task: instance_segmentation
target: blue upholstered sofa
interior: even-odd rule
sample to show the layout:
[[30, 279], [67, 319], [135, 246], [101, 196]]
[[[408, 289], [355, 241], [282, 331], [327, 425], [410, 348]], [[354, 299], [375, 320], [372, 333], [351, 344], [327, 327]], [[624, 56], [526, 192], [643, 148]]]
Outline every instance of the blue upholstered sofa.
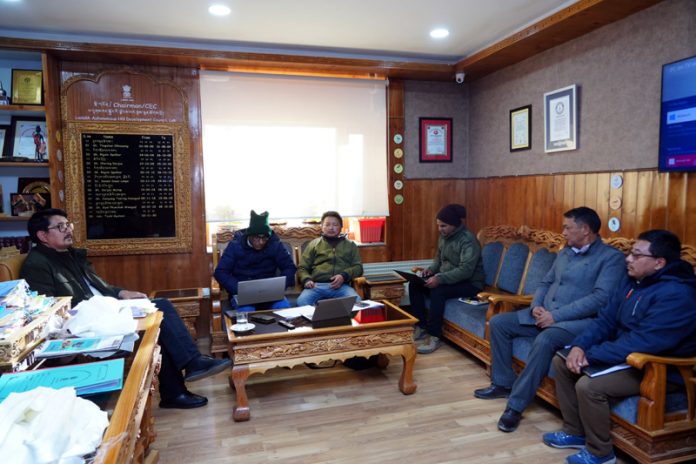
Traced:
[[[445, 311], [444, 337], [478, 358], [488, 367], [491, 362], [489, 328], [489, 321], [496, 314], [529, 306], [531, 297], [544, 274], [550, 269], [558, 251], [566, 244], [561, 234], [526, 227], [496, 226], [482, 228], [478, 235], [481, 246], [487, 288], [479, 295], [479, 299], [487, 299], [489, 304], [473, 305], [453, 299], [447, 301]], [[696, 358], [684, 359], [670, 359], [635, 353], [628, 357], [628, 363], [645, 371], [640, 395], [624, 399], [612, 405], [613, 436], [615, 445], [640, 462], [680, 462], [696, 459]], [[666, 368], [667, 364], [678, 365], [687, 386], [686, 391], [666, 393]], [[532, 338], [520, 338], [513, 342], [514, 365], [518, 371], [524, 367], [532, 342]], [[540, 397], [557, 407], [552, 369], [536, 393]], [[625, 252], [629, 251], [634, 241], [622, 238], [611, 238], [604, 241]], [[685, 245], [681, 257], [696, 265], [696, 248]]]

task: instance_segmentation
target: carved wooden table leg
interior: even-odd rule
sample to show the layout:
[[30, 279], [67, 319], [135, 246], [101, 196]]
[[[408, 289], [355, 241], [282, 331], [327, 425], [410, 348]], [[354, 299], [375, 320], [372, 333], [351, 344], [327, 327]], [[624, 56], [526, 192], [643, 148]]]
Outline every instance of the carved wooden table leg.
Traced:
[[402, 393], [406, 395], [412, 394], [417, 390], [417, 386], [413, 381], [413, 369], [417, 353], [415, 344], [405, 345], [402, 353], [403, 363], [403, 369], [399, 384], [399, 388]]
[[245, 386], [249, 375], [249, 367], [245, 365], [239, 366], [235, 365], [232, 370], [231, 376], [236, 392], [236, 404], [233, 410], [233, 421], [248, 421], [250, 417], [250, 413]]

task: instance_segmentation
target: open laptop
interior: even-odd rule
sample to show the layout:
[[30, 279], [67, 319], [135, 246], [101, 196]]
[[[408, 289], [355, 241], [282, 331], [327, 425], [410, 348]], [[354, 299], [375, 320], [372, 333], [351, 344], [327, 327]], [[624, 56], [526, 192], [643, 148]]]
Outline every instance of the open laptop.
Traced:
[[236, 301], [239, 306], [250, 305], [275, 301], [283, 299], [285, 295], [286, 277], [281, 276], [271, 278], [242, 281], [238, 282], [238, 292], [236, 296]]
[[424, 286], [426, 281], [421, 277], [414, 273], [401, 271], [399, 270], [394, 270], [396, 273], [408, 281], [415, 284], [422, 286]]
[[351, 325], [352, 310], [357, 297], [353, 296], [321, 300], [317, 301], [311, 322], [313, 327], [317, 328], [322, 327], [329, 327], [343, 325]]

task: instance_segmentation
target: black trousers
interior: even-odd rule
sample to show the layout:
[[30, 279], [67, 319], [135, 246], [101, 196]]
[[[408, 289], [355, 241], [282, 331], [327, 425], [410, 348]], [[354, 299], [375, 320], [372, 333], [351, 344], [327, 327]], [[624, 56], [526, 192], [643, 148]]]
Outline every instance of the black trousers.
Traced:
[[[409, 283], [409, 295], [412, 315], [420, 320], [418, 325], [426, 330], [431, 336], [441, 337], [442, 333], [444, 310], [446, 300], [452, 298], [464, 297], [469, 298], [474, 297], [482, 290], [471, 285], [467, 280], [456, 284], [442, 284], [435, 288], [431, 289], [425, 287], [418, 284]], [[430, 298], [429, 308], [426, 308], [426, 296]]]
[[187, 363], [199, 357], [200, 353], [183, 322], [169, 300], [165, 299], [156, 299], [152, 301], [163, 314], [163, 319], [158, 340], [161, 347], [162, 361], [159, 376], [159, 390], [162, 398], [172, 398], [185, 392], [186, 388], [182, 371]]

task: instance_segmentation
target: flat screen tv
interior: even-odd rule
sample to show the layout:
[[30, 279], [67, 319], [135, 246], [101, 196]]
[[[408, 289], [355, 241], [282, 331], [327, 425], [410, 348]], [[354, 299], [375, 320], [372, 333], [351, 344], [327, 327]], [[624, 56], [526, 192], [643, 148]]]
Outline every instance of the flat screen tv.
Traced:
[[696, 56], [664, 65], [662, 75], [661, 112], [659, 154], [659, 171], [687, 171], [696, 170]]

